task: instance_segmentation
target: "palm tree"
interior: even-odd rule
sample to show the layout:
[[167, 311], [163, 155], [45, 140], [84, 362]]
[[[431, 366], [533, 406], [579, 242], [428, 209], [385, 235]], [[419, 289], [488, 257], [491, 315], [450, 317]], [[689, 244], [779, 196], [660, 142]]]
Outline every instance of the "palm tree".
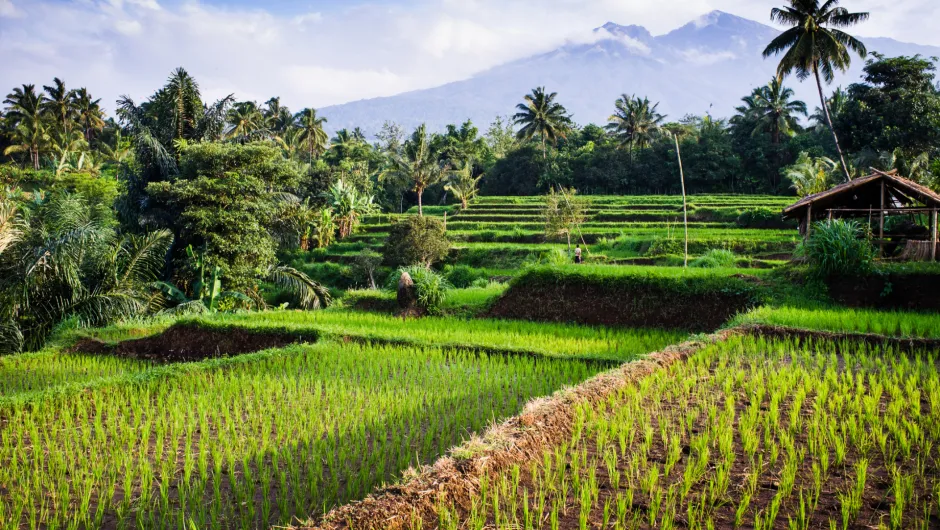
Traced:
[[151, 299], [150, 285], [164, 265], [172, 238], [170, 232], [162, 231], [141, 235], [120, 236], [114, 231], [109, 220], [78, 195], [61, 195], [43, 203], [29, 219], [20, 236], [0, 256], [0, 321], [5, 323], [0, 330], [0, 352], [39, 349], [53, 328], [66, 318], [75, 317], [80, 326], [101, 326], [119, 318], [142, 314], [147, 310]]
[[249, 139], [257, 134], [264, 129], [264, 118], [261, 111], [257, 106], [255, 102], [238, 102], [229, 111], [227, 117], [229, 128], [227, 136], [234, 139]]
[[[840, 86], [833, 92], [831, 97], [827, 99], [826, 104], [831, 116], [836, 120], [841, 115], [848, 101], [848, 93]], [[813, 114], [809, 118], [811, 122], [815, 124], [814, 128], [818, 133], [828, 128], [824, 109], [816, 107]]]
[[606, 126], [618, 140], [621, 147], [629, 148], [631, 155], [637, 149], [648, 148], [657, 134], [665, 117], [657, 111], [658, 103], [652, 105], [648, 98], [631, 97], [623, 94], [615, 102], [616, 112], [607, 119], [610, 123]]
[[327, 122], [326, 118], [317, 116], [316, 109], [310, 108], [305, 108], [294, 116], [294, 123], [296, 128], [300, 130], [297, 140], [305, 149], [308, 153], [308, 162], [311, 162], [313, 157], [323, 153], [326, 149], [327, 143], [329, 138], [322, 125]]
[[543, 159], [547, 158], [546, 149], [546, 141], [556, 145], [558, 138], [565, 138], [572, 125], [572, 121], [564, 106], [556, 102], [557, 93], [553, 92], [547, 95], [544, 87], [538, 87], [524, 97], [524, 102], [517, 105], [518, 112], [513, 116], [514, 124], [522, 126], [517, 133], [517, 138], [521, 140], [530, 140], [537, 135], [540, 139], [543, 153]]
[[811, 75], [815, 77], [820, 99], [828, 127], [831, 131], [846, 180], [852, 180], [835, 131], [823, 91], [823, 79], [827, 84], [832, 82], [835, 70], [845, 71], [851, 64], [851, 50], [864, 58], [868, 51], [862, 42], [839, 29], [853, 26], [868, 19], [868, 12], [851, 13], [846, 9], [838, 6], [840, 0], [827, 0], [820, 6], [820, 0], [789, 0], [790, 5], [782, 8], [774, 8], [771, 12], [771, 20], [792, 27], [771, 41], [764, 51], [762, 56], [767, 57], [783, 54], [777, 70], [780, 79], [795, 71], [799, 80], [804, 80]]
[[430, 135], [427, 131], [426, 125], [422, 123], [405, 143], [401, 154], [396, 154], [391, 156], [386, 174], [399, 181], [409, 183], [416, 194], [418, 199], [419, 216], [423, 216], [423, 193], [427, 187], [439, 182], [448, 174], [448, 168], [440, 164], [437, 154], [432, 148], [432, 140]]
[[[807, 108], [804, 102], [791, 99], [795, 92], [788, 87], [784, 87], [778, 78], [774, 78], [770, 83], [754, 90], [750, 96], [743, 98], [746, 104], [744, 112], [752, 119], [755, 126], [752, 135], [769, 132], [773, 144], [779, 144], [781, 134], [792, 136], [800, 128], [797, 115], [807, 116]], [[740, 113], [743, 107], [738, 107]]]
[[838, 164], [826, 157], [812, 158], [804, 151], [794, 164], [787, 169], [786, 176], [791, 182], [791, 186], [796, 192], [799, 197], [803, 197], [828, 190], [830, 186], [830, 177], [837, 170]]
[[100, 106], [100, 99], [92, 100], [91, 96], [86, 88], [80, 88], [74, 92], [74, 103], [77, 115], [77, 121], [82, 129], [86, 141], [90, 142], [94, 132], [99, 132], [105, 127], [104, 113]]
[[265, 103], [266, 107], [263, 111], [264, 127], [270, 131], [275, 136], [282, 138], [287, 131], [293, 124], [293, 117], [288, 108], [281, 105], [279, 97], [272, 97]]
[[46, 103], [45, 95], [36, 91], [35, 85], [25, 84], [21, 87], [14, 88], [4, 101], [7, 106], [6, 119], [12, 126], [11, 136], [12, 144], [3, 151], [5, 155], [25, 152], [29, 154], [30, 160], [34, 169], [40, 169], [40, 152], [48, 142], [49, 136], [42, 108]]
[[66, 89], [65, 84], [59, 77], [54, 78], [52, 86], [42, 86], [47, 95], [46, 99], [42, 105], [43, 112], [48, 113], [59, 132], [67, 133], [71, 131], [78, 115], [77, 108], [75, 104], [74, 91]]
[[446, 190], [451, 192], [460, 201], [462, 210], [467, 210], [470, 201], [475, 198], [479, 191], [479, 183], [483, 176], [482, 174], [473, 178], [473, 171], [474, 161], [471, 159], [464, 162], [463, 167], [453, 172], [453, 178], [450, 183], [445, 186]]

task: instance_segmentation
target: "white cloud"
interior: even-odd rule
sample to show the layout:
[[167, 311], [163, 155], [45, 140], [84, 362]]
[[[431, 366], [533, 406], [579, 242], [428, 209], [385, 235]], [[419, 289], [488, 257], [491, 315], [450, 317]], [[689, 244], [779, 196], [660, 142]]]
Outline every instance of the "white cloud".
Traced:
[[[670, 0], [666, 3], [613, 0], [407, 0], [361, 4], [345, 2], [335, 9], [281, 14], [269, 3], [263, 8], [221, 7], [194, 0], [169, 1], [145, 0], [0, 0], [0, 77], [8, 87], [22, 83], [47, 83], [57, 75], [73, 86], [86, 86], [110, 108], [118, 95], [127, 94], [139, 100], [152, 94], [175, 67], [184, 66], [198, 81], [207, 99], [234, 93], [240, 98], [266, 99], [277, 94], [291, 108], [318, 107], [361, 98], [384, 96], [461, 79], [504, 62], [549, 50], [568, 42], [585, 42], [602, 37], [591, 31], [608, 21], [647, 26], [654, 34], [665, 32], [716, 8], [766, 23], [770, 9], [780, 0]], [[873, 9], [873, 21], [859, 28], [861, 34], [871, 33], [940, 46], [940, 35], [933, 30], [932, 21], [940, 17], [940, 3], [935, 0], [896, 0], [888, 7], [883, 0], [856, 0], [853, 9]], [[731, 58], [687, 49], [687, 58], [704, 64]], [[649, 53], [646, 44], [626, 36], [618, 36], [635, 54]]]
[[23, 16], [22, 11], [18, 10], [11, 0], [0, 0], [0, 17], [17, 18]]
[[730, 51], [718, 52], [710, 52], [696, 48], [681, 50], [679, 52], [683, 59], [691, 63], [701, 66], [711, 65], [719, 62], [736, 59], [736, 55]]
[[140, 33], [142, 29], [142, 25], [138, 21], [134, 20], [119, 20], [115, 22], [115, 29], [119, 32], [125, 35], [135, 35]]

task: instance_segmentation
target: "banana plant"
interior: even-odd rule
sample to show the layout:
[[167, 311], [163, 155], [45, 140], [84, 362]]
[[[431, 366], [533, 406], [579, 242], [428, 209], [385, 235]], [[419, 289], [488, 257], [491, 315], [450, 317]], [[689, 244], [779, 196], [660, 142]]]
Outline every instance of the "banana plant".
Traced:
[[206, 281], [206, 277], [208, 264], [205, 258], [205, 248], [197, 253], [193, 248], [192, 245], [188, 245], [186, 249], [187, 256], [198, 272], [199, 278], [193, 285], [193, 289], [196, 300], [200, 300], [211, 311], [215, 310], [218, 299], [221, 294], [221, 268], [217, 265], [213, 267], [209, 273], [209, 282]]

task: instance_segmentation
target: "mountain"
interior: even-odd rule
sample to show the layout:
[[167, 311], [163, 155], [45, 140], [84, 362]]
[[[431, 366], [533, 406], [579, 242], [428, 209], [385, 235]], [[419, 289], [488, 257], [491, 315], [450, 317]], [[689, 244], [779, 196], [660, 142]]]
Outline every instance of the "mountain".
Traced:
[[[559, 93], [558, 100], [568, 108], [577, 124], [604, 123], [613, 110], [613, 101], [623, 93], [649, 97], [670, 120], [676, 120], [687, 114], [711, 114], [718, 117], [730, 117], [742, 98], [755, 87], [767, 83], [775, 73], [777, 59], [762, 59], [762, 50], [781, 30], [720, 11], [714, 11], [666, 34], [655, 36], [639, 25], [622, 26], [610, 22], [594, 30], [592, 39], [586, 42], [570, 42], [556, 50], [504, 64], [477, 74], [468, 79], [388, 97], [357, 101], [320, 109], [332, 130], [359, 126], [370, 135], [377, 132], [385, 120], [396, 122], [409, 130], [424, 122], [433, 130], [443, 130], [448, 123], [460, 123], [469, 118], [483, 130], [497, 115], [513, 115], [515, 106], [533, 87], [540, 86]], [[906, 43], [884, 38], [862, 38], [869, 49], [889, 56], [908, 55], [940, 56], [940, 48]], [[812, 80], [803, 83], [792, 77], [787, 81], [812, 110], [818, 104], [818, 93]], [[860, 79], [864, 62], [855, 56], [851, 70], [838, 76], [834, 85], [846, 86]]]

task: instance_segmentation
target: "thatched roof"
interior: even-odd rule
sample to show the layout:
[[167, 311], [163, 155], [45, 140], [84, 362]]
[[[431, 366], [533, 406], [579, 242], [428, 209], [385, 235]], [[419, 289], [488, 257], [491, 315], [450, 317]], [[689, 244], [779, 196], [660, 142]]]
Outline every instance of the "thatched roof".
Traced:
[[812, 204], [815, 215], [822, 215], [826, 209], [835, 208], [869, 209], [877, 211], [881, 205], [881, 183], [885, 182], [886, 200], [889, 204], [909, 205], [919, 202], [930, 208], [940, 208], [940, 195], [928, 188], [910, 180], [899, 176], [894, 172], [884, 172], [873, 169], [873, 174], [852, 180], [825, 191], [805, 197], [783, 210], [783, 218], [801, 218], [805, 216], [805, 209]]

